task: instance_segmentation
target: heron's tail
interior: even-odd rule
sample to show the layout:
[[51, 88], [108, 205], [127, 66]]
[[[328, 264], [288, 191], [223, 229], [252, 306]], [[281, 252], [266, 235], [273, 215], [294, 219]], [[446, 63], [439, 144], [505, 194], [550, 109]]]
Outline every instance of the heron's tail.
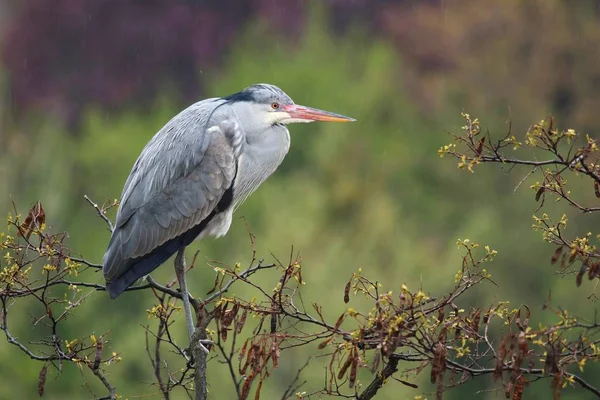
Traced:
[[125, 272], [119, 277], [107, 282], [106, 287], [111, 299], [116, 298], [139, 279], [149, 274], [166, 261], [181, 247], [181, 243], [175, 240], [170, 240], [150, 253], [139, 258], [131, 260], [130, 264]]
[[[209, 216], [200, 223], [179, 236], [169, 240], [144, 256], [134, 259], [126, 260], [125, 272], [119, 276], [108, 281], [106, 287], [112, 300], [117, 297], [137, 280], [149, 274], [167, 260], [181, 248], [190, 244], [202, 231], [215, 214], [213, 211]], [[109, 250], [105, 256], [105, 264], [113, 264], [107, 260], [117, 255], [112, 254], [109, 246]]]

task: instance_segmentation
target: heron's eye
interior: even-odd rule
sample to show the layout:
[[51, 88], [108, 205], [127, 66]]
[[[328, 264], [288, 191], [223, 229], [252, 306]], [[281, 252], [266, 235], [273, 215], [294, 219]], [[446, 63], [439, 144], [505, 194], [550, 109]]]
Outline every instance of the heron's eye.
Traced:
[[272, 109], [275, 110], [279, 109], [280, 105], [279, 103], [275, 102], [274, 101], [271, 105]]

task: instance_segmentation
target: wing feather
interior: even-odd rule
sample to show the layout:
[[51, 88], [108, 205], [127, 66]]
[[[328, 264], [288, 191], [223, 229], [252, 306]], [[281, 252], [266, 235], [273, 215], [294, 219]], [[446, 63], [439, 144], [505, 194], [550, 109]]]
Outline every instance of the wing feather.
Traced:
[[[115, 226], [104, 260], [104, 274], [107, 282], [116, 279], [125, 273], [135, 260], [147, 255], [168, 241], [178, 237], [204, 221], [216, 207], [224, 193], [232, 186], [243, 141], [243, 131], [234, 118], [211, 111], [204, 100], [204, 109], [192, 106], [170, 121], [146, 146], [133, 168], [124, 188]], [[209, 118], [207, 114], [222, 122], [204, 130]], [[195, 117], [193, 123], [189, 122], [189, 113], [194, 114], [200, 112], [204, 117]], [[213, 101], [212, 108], [217, 107], [218, 102]], [[183, 130], [174, 127], [184, 126]], [[183, 119], [186, 123], [180, 124]]]

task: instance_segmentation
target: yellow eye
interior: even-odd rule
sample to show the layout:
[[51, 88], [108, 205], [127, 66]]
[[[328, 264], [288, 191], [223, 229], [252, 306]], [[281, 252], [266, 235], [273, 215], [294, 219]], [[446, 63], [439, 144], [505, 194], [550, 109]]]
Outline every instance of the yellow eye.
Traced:
[[271, 105], [272, 109], [275, 110], [279, 109], [280, 105], [279, 103], [275, 102], [274, 101]]

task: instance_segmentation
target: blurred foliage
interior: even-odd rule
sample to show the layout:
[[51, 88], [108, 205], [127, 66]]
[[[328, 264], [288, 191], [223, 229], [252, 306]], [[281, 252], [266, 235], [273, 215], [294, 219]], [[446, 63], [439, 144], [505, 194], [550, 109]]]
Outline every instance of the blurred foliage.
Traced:
[[[1, 212], [10, 210], [10, 197], [22, 206], [41, 199], [55, 226], [70, 233], [69, 246], [99, 262], [108, 240], [108, 231], [82, 198], [118, 198], [125, 178], [146, 141], [183, 106], [182, 97], [226, 95], [260, 80], [279, 85], [299, 103], [352, 115], [358, 122], [348, 126], [317, 124], [291, 127], [293, 146], [280, 170], [239, 209], [256, 236], [257, 255], [273, 262], [272, 254], [286, 260], [292, 244], [301, 255], [307, 276], [306, 296], [312, 301], [329, 304], [332, 318], [345, 308], [342, 295], [345, 282], [359, 266], [373, 279], [387, 283], [397, 292], [403, 283], [416, 288], [422, 284], [432, 291], [447, 289], [461, 260], [454, 246], [457, 237], [472, 237], [499, 250], [493, 273], [498, 289], [475, 290], [465, 303], [505, 300], [541, 308], [550, 289], [555, 302], [591, 319], [595, 306], [587, 298], [593, 290], [588, 283], [576, 291], [572, 279], [557, 279], [548, 261], [552, 252], [531, 229], [531, 215], [535, 208], [530, 189], [518, 185], [524, 175], [517, 171], [501, 174], [481, 167], [470, 177], [436, 157], [436, 151], [462, 123], [457, 112], [467, 107], [500, 132], [510, 115], [515, 134], [527, 132], [528, 124], [556, 112], [566, 129], [576, 125], [587, 132], [598, 126], [595, 49], [599, 30], [596, 2], [538, 1], [478, 2], [474, 1], [378, 2], [372, 7], [364, 1], [335, 1], [335, 9], [311, 6], [299, 34], [291, 35], [268, 18], [258, 18], [246, 8], [222, 7], [222, 13], [233, 11], [237, 35], [225, 28], [226, 46], [211, 41], [210, 68], [194, 47], [206, 28], [201, 24], [191, 32], [182, 21], [197, 21], [187, 16], [162, 22], [177, 11], [164, 12], [167, 3], [155, 2], [151, 20], [132, 2], [125, 3], [130, 11], [112, 10], [114, 29], [133, 40], [107, 35], [110, 19], [92, 18], [90, 30], [74, 28], [64, 37], [58, 32], [68, 28], [63, 19], [72, 16], [89, 17], [85, 7], [100, 8], [107, 2], [91, 2], [75, 15], [61, 5], [53, 11], [30, 6], [42, 4], [32, 0], [16, 4], [12, 35], [3, 37], [5, 74], [1, 84], [0, 166]], [[99, 335], [109, 330], [113, 341], [106, 347], [123, 351], [123, 361], [113, 369], [115, 385], [126, 388], [125, 397], [152, 392], [145, 383], [153, 374], [141, 343], [153, 296], [128, 294], [115, 301], [103, 299], [85, 304], [71, 327], [74, 333], [81, 324]], [[228, 237], [193, 245], [202, 251], [189, 277], [193, 293], [204, 294], [213, 284], [209, 260], [219, 260], [228, 265], [250, 261], [250, 245], [244, 221], [235, 219]], [[0, 398], [34, 397], [39, 367], [5, 344], [0, 345], [0, 370], [0, 376], [14, 384], [0, 387]], [[50, 370], [45, 398], [77, 397], [83, 391], [67, 377], [79, 371], [65, 367], [66, 378], [55, 380]], [[409, 398], [436, 390], [421, 376], [418, 390], [402, 386], [383, 387], [378, 399]], [[54, 107], [76, 107], [82, 122], [68, 134], [69, 128], [47, 112]], [[597, 225], [594, 217], [571, 213], [569, 230], [580, 237]], [[464, 398], [491, 386], [491, 382], [476, 381], [447, 393], [446, 398]], [[83, 31], [95, 36], [101, 48], [68, 47]], [[212, 391], [229, 395], [219, 378], [222, 366], [215, 364], [208, 371]], [[324, 370], [316, 366], [305, 373], [309, 391], [322, 386]], [[299, 367], [290, 358], [274, 374], [286, 383]], [[145, 27], [141, 32], [119, 19], [134, 12]], [[30, 320], [27, 308], [14, 323], [25, 337]], [[138, 34], [163, 50], [140, 47], [140, 61], [131, 61], [140, 42]], [[262, 391], [266, 399], [281, 394], [276, 378]], [[178, 315], [174, 330], [180, 339], [186, 336], [183, 315]], [[157, 270], [157, 279], [172, 279], [172, 268], [169, 264]], [[347, 15], [345, 29], [339, 30], [330, 22]], [[582, 394], [567, 388], [562, 398], [587, 398]], [[157, 35], [167, 35], [174, 28], [175, 39], [157, 41]], [[539, 385], [540, 397], [552, 395], [546, 385]], [[212, 2], [199, 2], [198, 10], [217, 6]], [[170, 51], [180, 50], [187, 58], [170, 57]], [[16, 12], [30, 8], [38, 19]], [[45, 97], [62, 98], [46, 108]], [[50, 12], [65, 15], [59, 24]], [[549, 214], [561, 205], [546, 204]], [[81, 7], [64, 0], [65, 7]], [[343, 11], [346, 5], [361, 12]], [[27, 62], [37, 57], [51, 61]], [[144, 97], [137, 106], [126, 105]], [[293, 16], [302, 14], [291, 6]]]
[[475, 113], [493, 113], [503, 117], [509, 113], [516, 124], [530, 124], [530, 119], [551, 113], [568, 125], [577, 126], [586, 131], [597, 126], [600, 120], [593, 110], [600, 99], [599, 94], [600, 75], [596, 66], [600, 56], [596, 50], [600, 37], [600, 1], [586, 0], [575, 2], [552, 0], [522, 1], [518, 0], [483, 2], [475, 0], [458, 1], [450, 0], [417, 6], [403, 3], [391, 5], [383, 18], [386, 30], [410, 66], [412, 91], [424, 108], [442, 109], [449, 98]]
[[[262, 37], [263, 44], [285, 42], [285, 53], [289, 54], [298, 39], [311, 23], [309, 16], [317, 2], [257, 0], [240, 3], [230, 1], [128, 1], [116, 7], [110, 2], [94, 0], [84, 2], [61, 0], [52, 4], [39, 0], [8, 1], [13, 18], [9, 19], [2, 44], [3, 63], [9, 71], [13, 108], [20, 113], [37, 108], [49, 110], [71, 122], [79, 122], [90, 104], [113, 110], [127, 106], [147, 107], [167, 88], [175, 88], [178, 98], [188, 101], [211, 91], [202, 74], [227, 67], [225, 54], [244, 37], [248, 26], [260, 19], [272, 28], [272, 37]], [[562, 121], [588, 130], [598, 122], [593, 111], [600, 77], [596, 68], [598, 53], [595, 49], [600, 37], [600, 1], [582, 0], [574, 4], [566, 0], [500, 1], [488, 3], [475, 0], [336, 0], [327, 3], [328, 14], [324, 21], [333, 35], [339, 38], [360, 25], [364, 30], [363, 38], [379, 38], [390, 41], [405, 61], [396, 76], [404, 80], [416, 104], [423, 110], [443, 111], [449, 101], [459, 103], [477, 114], [481, 111], [505, 115], [509, 106], [517, 123], [530, 123], [525, 119], [518, 119], [521, 110], [544, 114], [550, 112]], [[269, 64], [271, 60], [263, 54], [258, 64]]]
[[[118, 4], [102, 0], [80, 1], [61, 0], [51, 3], [37, 0], [14, 3], [15, 18], [7, 29], [4, 50], [5, 62], [12, 74], [12, 89], [15, 105], [19, 110], [40, 107], [49, 108], [70, 120], [78, 117], [86, 105], [94, 104], [112, 108], [136, 101], [148, 104], [144, 99], [153, 99], [164, 85], [172, 84], [183, 98], [189, 100], [198, 94], [200, 71], [218, 65], [220, 56], [249, 19], [257, 15], [279, 19], [277, 2], [258, 0], [239, 3], [235, 1], [204, 2], [196, 1], [129, 1]], [[298, 1], [289, 1], [285, 8], [288, 13], [294, 12], [299, 8]], [[296, 12], [293, 18], [298, 19], [302, 15]]]

